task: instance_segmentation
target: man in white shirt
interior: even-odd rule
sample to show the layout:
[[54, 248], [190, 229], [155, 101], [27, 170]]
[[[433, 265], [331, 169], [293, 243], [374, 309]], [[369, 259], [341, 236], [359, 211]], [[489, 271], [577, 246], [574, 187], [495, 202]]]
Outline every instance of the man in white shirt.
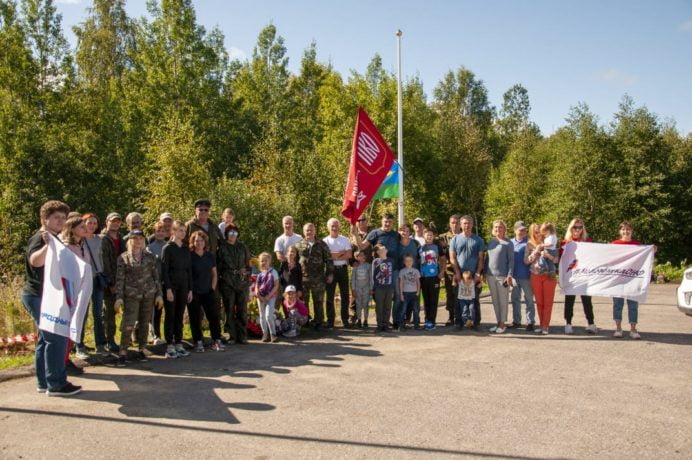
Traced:
[[417, 216], [413, 221], [414, 236], [412, 237], [419, 243], [421, 247], [426, 244], [424, 234], [425, 229], [425, 225], [423, 219]]
[[274, 251], [279, 262], [282, 262], [286, 260], [286, 252], [289, 247], [295, 245], [303, 239], [300, 235], [294, 233], [294, 219], [290, 216], [283, 216], [282, 222], [284, 233], [275, 240]]
[[352, 255], [352, 248], [349, 239], [340, 234], [340, 224], [339, 220], [335, 218], [328, 219], [327, 225], [330, 234], [323, 239], [329, 248], [332, 258], [334, 266], [334, 275], [332, 281], [326, 284], [327, 302], [327, 327], [334, 327], [335, 313], [334, 299], [337, 285], [338, 285], [341, 298], [340, 301], [341, 305], [340, 314], [344, 328], [350, 328], [349, 315], [349, 295], [348, 262]]

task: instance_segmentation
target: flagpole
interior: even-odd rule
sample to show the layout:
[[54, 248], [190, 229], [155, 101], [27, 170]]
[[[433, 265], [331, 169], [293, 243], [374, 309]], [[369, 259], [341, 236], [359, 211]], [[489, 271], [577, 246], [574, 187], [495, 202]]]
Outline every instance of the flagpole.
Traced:
[[397, 39], [397, 75], [398, 85], [397, 90], [398, 102], [397, 125], [398, 140], [397, 145], [397, 153], [399, 168], [399, 186], [398, 209], [398, 220], [399, 226], [403, 225], [405, 220], [404, 211], [404, 175], [403, 152], [403, 130], [402, 99], [401, 76], [401, 41], [402, 31], [398, 29], [396, 33]]

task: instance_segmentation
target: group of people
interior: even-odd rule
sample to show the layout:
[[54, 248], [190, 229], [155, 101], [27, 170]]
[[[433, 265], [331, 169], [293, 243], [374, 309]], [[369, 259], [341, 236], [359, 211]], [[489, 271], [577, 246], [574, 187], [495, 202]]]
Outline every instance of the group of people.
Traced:
[[[449, 319], [446, 325], [479, 330], [481, 322], [480, 296], [483, 278], [489, 287], [496, 321], [490, 331], [499, 334], [522, 325], [522, 295], [525, 303], [526, 330], [549, 334], [561, 247], [571, 241], [591, 242], [582, 219], [573, 218], [560, 245], [552, 223], [526, 225], [522, 220], [514, 224], [514, 238], [507, 237], [507, 226], [501, 219], [492, 223], [492, 236], [487, 243], [475, 232], [472, 216], [451, 215], [447, 232], [439, 235], [419, 218], [394, 230], [392, 214], [383, 215], [380, 228], [371, 228], [363, 215], [344, 236], [338, 218], [328, 219], [328, 235], [320, 240], [313, 223], [304, 223], [302, 236], [294, 232], [293, 217], [282, 218], [283, 233], [275, 241], [273, 254], [266, 252], [259, 254], [254, 284], [250, 250], [240, 241], [240, 229], [230, 208], [224, 211], [220, 225], [210, 220], [211, 201], [201, 198], [194, 203], [194, 216], [184, 223], [168, 213], [161, 214], [149, 238], [144, 234], [142, 214], [131, 212], [126, 217], [127, 234], [121, 236], [122, 216], [114, 212], [107, 215], [100, 235], [98, 217], [92, 213], [75, 213], [64, 203], [50, 200], [40, 208], [41, 229], [29, 239], [26, 255], [26, 282], [22, 294], [23, 305], [39, 324], [43, 276], [49, 233], [57, 237], [73, 252], [93, 267], [92, 312], [96, 352], [116, 354], [118, 367], [128, 365], [128, 350], [134, 337], [137, 348], [135, 360], [147, 361], [150, 333], [154, 344], [166, 344], [166, 358], [186, 357], [190, 354], [183, 345], [183, 321], [187, 310], [195, 352], [224, 351], [224, 343], [247, 344], [248, 296], [256, 296], [263, 342], [276, 342], [280, 335], [294, 337], [309, 323], [315, 330], [335, 328], [337, 287], [340, 295], [340, 318], [344, 328], [369, 328], [370, 303], [374, 299], [376, 331], [436, 328], [439, 292], [444, 282]], [[82, 389], [66, 381], [71, 345], [67, 338], [40, 330], [35, 359], [39, 391], [58, 396], [74, 395]], [[623, 337], [621, 322], [625, 299], [613, 299], [613, 315], [616, 325], [615, 337]], [[589, 333], [596, 333], [591, 297], [581, 296]], [[571, 334], [575, 296], [565, 296], [565, 333]], [[632, 225], [623, 221], [616, 244], [641, 244], [632, 238]], [[637, 302], [627, 299], [631, 337], [637, 339]], [[78, 358], [89, 357], [82, 327], [82, 338], [75, 346]], [[203, 317], [207, 319], [212, 342], [208, 348], [204, 344]], [[122, 313], [119, 342], [116, 336], [116, 315]], [[507, 322], [510, 299], [513, 313], [512, 323]], [[419, 308], [422, 293], [424, 322]], [[276, 257], [278, 270], [272, 266]]]

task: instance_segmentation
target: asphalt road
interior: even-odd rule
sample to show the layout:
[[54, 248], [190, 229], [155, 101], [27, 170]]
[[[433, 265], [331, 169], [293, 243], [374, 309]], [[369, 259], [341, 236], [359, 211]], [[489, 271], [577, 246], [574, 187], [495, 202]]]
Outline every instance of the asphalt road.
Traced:
[[[692, 458], [692, 367], [692, 317], [685, 317], [674, 307], [675, 285], [653, 285], [648, 303], [640, 307], [641, 340], [613, 339], [612, 307], [609, 299], [595, 299], [596, 324], [603, 329], [597, 336], [586, 335], [580, 301], [575, 307], [575, 336], [562, 334], [562, 297], [554, 309], [552, 335], [540, 336], [521, 330], [499, 336], [486, 333], [457, 333], [441, 326], [435, 331], [411, 331], [383, 336], [357, 331], [334, 330], [321, 337], [309, 335], [296, 341], [231, 347], [224, 353], [207, 352], [176, 360], [156, 359], [122, 369], [104, 366], [89, 367], [82, 377], [71, 379], [86, 390], [74, 398], [52, 398], [36, 393], [34, 377], [0, 383], [0, 458], [300, 458], [396, 458], [467, 456], [491, 458]], [[483, 317], [487, 326], [494, 317], [488, 299], [483, 300]], [[441, 308], [437, 320], [444, 321], [447, 313]]]

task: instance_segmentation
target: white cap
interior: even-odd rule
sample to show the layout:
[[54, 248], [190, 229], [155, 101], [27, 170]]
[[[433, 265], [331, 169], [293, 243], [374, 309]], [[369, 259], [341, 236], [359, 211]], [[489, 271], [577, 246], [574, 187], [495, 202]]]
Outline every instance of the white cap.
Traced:
[[295, 292], [297, 291], [295, 286], [293, 285], [288, 285], [285, 290], [284, 292]]
[[160, 221], [164, 221], [165, 219], [169, 219], [173, 220], [173, 216], [169, 213], [167, 212], [165, 212], [161, 214], [159, 218]]

